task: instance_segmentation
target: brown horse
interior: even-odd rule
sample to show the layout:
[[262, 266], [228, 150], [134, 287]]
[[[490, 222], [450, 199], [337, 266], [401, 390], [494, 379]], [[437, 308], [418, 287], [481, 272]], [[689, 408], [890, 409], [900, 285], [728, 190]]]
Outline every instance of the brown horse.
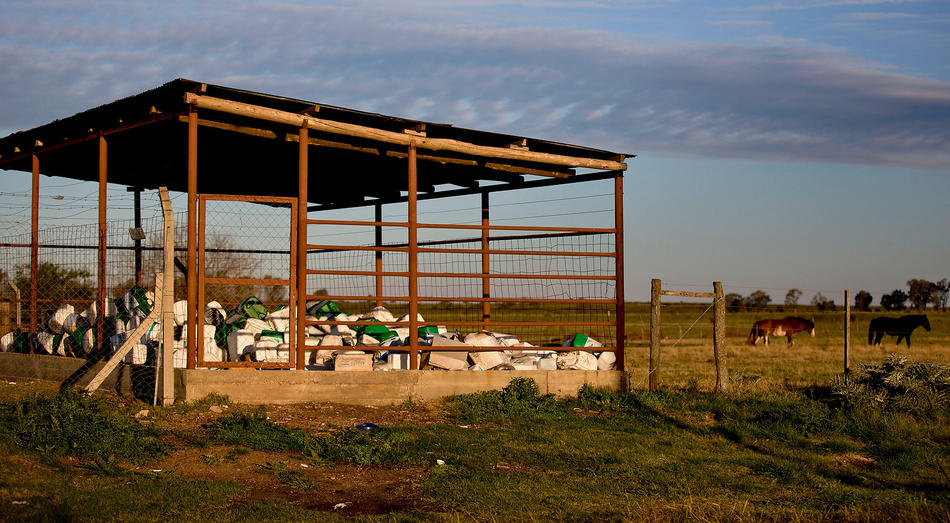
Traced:
[[808, 331], [811, 336], [815, 336], [814, 322], [800, 317], [790, 317], [779, 319], [765, 319], [757, 321], [753, 324], [748, 340], [749, 345], [755, 345], [760, 339], [764, 339], [765, 345], [769, 345], [769, 335], [786, 336], [788, 345], [793, 344], [793, 333], [800, 331]]

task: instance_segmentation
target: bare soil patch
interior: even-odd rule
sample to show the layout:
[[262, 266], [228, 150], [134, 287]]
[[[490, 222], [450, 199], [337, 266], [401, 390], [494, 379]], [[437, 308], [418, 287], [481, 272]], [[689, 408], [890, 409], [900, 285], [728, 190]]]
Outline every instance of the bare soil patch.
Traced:
[[243, 495], [235, 499], [236, 505], [262, 499], [281, 499], [308, 510], [330, 511], [344, 515], [379, 514], [404, 511], [431, 511], [436, 508], [424, 499], [418, 483], [427, 476], [430, 465], [410, 465], [394, 467], [364, 466], [345, 463], [333, 464], [311, 460], [306, 456], [294, 453], [251, 450], [229, 445], [208, 444], [207, 425], [215, 419], [242, 410], [264, 409], [271, 420], [285, 426], [299, 428], [315, 434], [325, 434], [366, 423], [373, 423], [381, 427], [411, 424], [431, 424], [441, 422], [444, 417], [438, 404], [406, 406], [378, 407], [323, 403], [260, 406], [237, 404], [219, 405], [162, 416], [155, 420], [144, 418], [139, 422], [154, 423], [179, 435], [174, 444], [177, 450], [158, 462], [140, 469], [175, 474], [186, 478], [232, 482], [242, 486]]

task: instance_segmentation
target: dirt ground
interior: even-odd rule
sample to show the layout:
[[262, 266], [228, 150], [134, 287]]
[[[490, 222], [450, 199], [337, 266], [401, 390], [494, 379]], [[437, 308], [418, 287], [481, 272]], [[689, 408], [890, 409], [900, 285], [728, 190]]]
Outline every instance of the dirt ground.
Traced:
[[[156, 426], [184, 436], [188, 439], [174, 443], [176, 449], [167, 457], [139, 470], [159, 474], [170, 473], [193, 479], [230, 481], [243, 486], [243, 494], [234, 503], [243, 503], [260, 499], [282, 499], [306, 509], [333, 512], [348, 516], [406, 511], [430, 511], [435, 509], [423, 501], [419, 481], [425, 477], [431, 465], [415, 465], [392, 467], [314, 462], [299, 454], [249, 450], [227, 445], [194, 446], [195, 439], [201, 439], [207, 425], [216, 418], [240, 409], [253, 410], [264, 408], [271, 420], [282, 425], [302, 429], [314, 434], [322, 434], [371, 422], [381, 427], [408, 424], [430, 424], [443, 421], [438, 405], [378, 407], [323, 403], [263, 406], [221, 405], [178, 413], [160, 415], [154, 422]], [[141, 422], [150, 423], [151, 414], [141, 418]]]
[[[162, 409], [144, 405], [132, 406], [140, 411], [136, 417], [140, 423], [151, 424], [167, 432], [174, 449], [167, 457], [147, 466], [127, 466], [145, 474], [173, 474], [178, 477], [232, 482], [242, 486], [242, 494], [233, 500], [236, 505], [260, 499], [283, 499], [304, 509], [332, 512], [347, 516], [413, 511], [439, 511], [424, 501], [419, 484], [434, 464], [417, 464], [393, 467], [316, 462], [296, 453], [249, 450], [243, 447], [212, 443], [206, 427], [215, 419], [235, 411], [265, 409], [271, 420], [285, 426], [299, 428], [316, 435], [325, 434], [366, 423], [373, 423], [381, 427], [410, 424], [420, 425], [444, 422], [440, 403], [385, 407], [361, 406], [328, 403], [258, 406], [223, 404], [190, 407], [184, 406]], [[8, 400], [28, 397], [38, 393], [55, 393], [59, 388], [57, 383], [19, 379], [0, 379], [0, 398]], [[74, 458], [64, 458], [61, 463], [66, 467], [80, 465]]]

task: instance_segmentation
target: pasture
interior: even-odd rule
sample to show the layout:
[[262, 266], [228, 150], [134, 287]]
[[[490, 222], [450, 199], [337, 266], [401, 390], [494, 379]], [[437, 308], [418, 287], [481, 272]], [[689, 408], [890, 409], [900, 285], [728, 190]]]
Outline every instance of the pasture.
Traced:
[[[794, 313], [816, 319], [816, 338], [798, 334], [791, 348], [779, 337], [768, 347], [746, 345], [746, 334], [756, 318], [786, 316], [787, 311], [728, 313], [727, 349], [731, 389], [714, 394], [710, 320], [704, 316], [687, 332], [702, 309], [692, 305], [664, 305], [660, 392], [646, 392], [648, 339], [639, 339], [636, 329], [648, 321], [648, 306], [629, 304], [628, 328], [635, 357], [632, 394], [581, 389], [576, 396], [558, 400], [540, 395], [532, 382], [514, 381], [503, 391], [466, 395], [426, 404], [409, 402], [384, 409], [317, 403], [253, 408], [213, 396], [191, 404], [153, 407], [106, 395], [59, 394], [55, 383], [0, 380], [0, 503], [2, 520], [154, 521], [172, 518], [201, 521], [270, 520], [458, 521], [533, 520], [660, 521], [670, 520], [929, 521], [950, 519], [950, 370], [933, 367], [912, 367], [917, 359], [950, 363], [950, 314], [929, 312], [932, 332], [915, 331], [911, 347], [867, 347], [866, 324], [877, 313], [856, 313], [852, 331], [854, 382], [841, 381], [842, 313]], [[922, 387], [887, 378], [881, 368], [896, 376], [920, 375], [919, 368], [929, 369]], [[882, 363], [892, 351], [909, 357], [905, 367]], [[860, 363], [873, 364], [877, 378], [869, 380]], [[367, 421], [379, 426], [369, 431], [355, 429]]]
[[[732, 378], [760, 384], [765, 388], [778, 384], [805, 386], [825, 383], [843, 371], [844, 319], [843, 308], [836, 311], [817, 311], [807, 307], [784, 311], [778, 306], [759, 311], [727, 312], [726, 321], [727, 365]], [[711, 311], [701, 316], [707, 305], [694, 304], [664, 303], [661, 316], [663, 341], [661, 352], [660, 383], [672, 386], [694, 386], [710, 391], [716, 381], [713, 360]], [[910, 349], [903, 343], [897, 347], [895, 337], [886, 336], [881, 347], [867, 346], [868, 325], [871, 319], [882, 315], [893, 316], [916, 313], [910, 310], [900, 313], [870, 312], [852, 312], [850, 361], [852, 370], [857, 370], [860, 364], [878, 362], [892, 352], [914, 359], [950, 363], [950, 312], [927, 311], [932, 328], [930, 333], [921, 328], [914, 331]], [[633, 351], [632, 384], [646, 387], [649, 364], [649, 304], [634, 303], [627, 306], [627, 334], [635, 338], [627, 343], [627, 351]], [[793, 346], [787, 346], [784, 337], [772, 337], [768, 348], [761, 341], [753, 347], [746, 342], [751, 326], [756, 320], [794, 315], [812, 319], [816, 325], [816, 335], [813, 339], [805, 333], [795, 333]]]

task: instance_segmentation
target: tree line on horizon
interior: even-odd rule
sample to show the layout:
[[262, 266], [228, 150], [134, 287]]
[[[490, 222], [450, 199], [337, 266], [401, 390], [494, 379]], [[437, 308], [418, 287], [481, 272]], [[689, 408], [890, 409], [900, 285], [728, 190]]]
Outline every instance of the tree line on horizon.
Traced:
[[[899, 311], [909, 309], [924, 311], [929, 305], [934, 310], [946, 311], [948, 299], [950, 295], [950, 281], [946, 278], [934, 282], [924, 279], [915, 278], [907, 281], [907, 291], [896, 289], [890, 293], [882, 295], [880, 301], [881, 307], [887, 311]], [[746, 296], [736, 293], [729, 293], [724, 296], [727, 310], [733, 312], [763, 309], [773, 300], [764, 290], [757, 290]], [[854, 308], [858, 311], [870, 311], [873, 297], [867, 290], [860, 290], [854, 296]], [[833, 299], [826, 298], [819, 292], [812, 297], [810, 304], [820, 310], [835, 310], [836, 306]], [[792, 288], [786, 294], [783, 305], [791, 307], [798, 306], [803, 292], [796, 288]]]

